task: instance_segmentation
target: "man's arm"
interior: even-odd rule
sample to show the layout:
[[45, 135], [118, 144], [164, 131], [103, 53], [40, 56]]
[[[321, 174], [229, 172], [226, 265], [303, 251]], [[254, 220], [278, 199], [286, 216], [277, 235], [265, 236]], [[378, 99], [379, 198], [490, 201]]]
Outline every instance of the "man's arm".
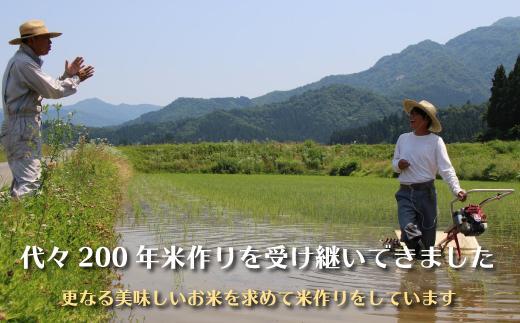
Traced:
[[453, 194], [463, 202], [466, 198], [466, 194], [464, 190], [460, 186], [458, 178], [449, 158], [446, 147], [443, 140], [439, 137], [437, 142], [436, 153], [436, 159], [439, 173], [443, 179], [443, 180], [447, 182]]
[[392, 167], [394, 171], [394, 172], [399, 173], [403, 170], [410, 166], [409, 162], [406, 160], [401, 158], [401, 152], [402, 136], [400, 136], [397, 141], [394, 152], [394, 156], [392, 162]]
[[36, 63], [28, 62], [20, 62], [15, 65], [16, 72], [19, 73], [20, 77], [27, 85], [31, 89], [45, 98], [56, 99], [71, 95], [75, 93], [80, 82], [80, 77], [76, 75], [62, 80], [57, 80], [42, 71]]

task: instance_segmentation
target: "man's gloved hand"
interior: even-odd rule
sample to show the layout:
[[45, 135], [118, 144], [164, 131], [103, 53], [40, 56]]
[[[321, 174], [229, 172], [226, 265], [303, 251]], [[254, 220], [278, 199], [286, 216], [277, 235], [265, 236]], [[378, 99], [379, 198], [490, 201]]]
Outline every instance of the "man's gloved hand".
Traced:
[[458, 201], [464, 202], [467, 198], [467, 193], [463, 190], [462, 190], [458, 192], [457, 197], [460, 200]]
[[89, 66], [82, 68], [78, 73], [81, 83], [82, 82], [89, 78], [93, 76], [94, 72], [94, 67], [93, 67], [89, 65]]

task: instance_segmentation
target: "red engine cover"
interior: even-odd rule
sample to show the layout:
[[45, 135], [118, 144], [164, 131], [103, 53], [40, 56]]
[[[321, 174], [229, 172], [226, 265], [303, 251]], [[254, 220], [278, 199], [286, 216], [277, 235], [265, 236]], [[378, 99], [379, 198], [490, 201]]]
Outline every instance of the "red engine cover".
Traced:
[[484, 212], [480, 206], [479, 205], [475, 205], [471, 204], [464, 208], [464, 212], [468, 215], [472, 216], [476, 221], [481, 222], [487, 222], [487, 218]]

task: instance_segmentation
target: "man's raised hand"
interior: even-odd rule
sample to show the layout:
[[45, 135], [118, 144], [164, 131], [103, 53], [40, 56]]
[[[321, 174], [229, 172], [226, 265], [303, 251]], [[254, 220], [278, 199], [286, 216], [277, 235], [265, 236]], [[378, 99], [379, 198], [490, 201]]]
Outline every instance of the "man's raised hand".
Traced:
[[78, 75], [79, 71], [84, 68], [84, 61], [83, 57], [76, 57], [73, 62], [70, 65], [67, 59], [65, 62], [65, 72], [68, 77], [71, 77], [75, 75]]
[[93, 76], [94, 72], [94, 67], [90, 65], [81, 69], [80, 69], [77, 75], [79, 76], [81, 82], [82, 82], [89, 78]]

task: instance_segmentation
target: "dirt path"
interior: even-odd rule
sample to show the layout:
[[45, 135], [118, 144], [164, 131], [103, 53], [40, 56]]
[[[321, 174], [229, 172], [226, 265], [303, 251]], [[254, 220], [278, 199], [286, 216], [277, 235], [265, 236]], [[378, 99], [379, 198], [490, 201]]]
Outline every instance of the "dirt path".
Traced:
[[7, 162], [1, 162], [0, 165], [0, 188], [4, 186], [5, 185], [10, 185], [10, 184], [12, 180], [12, 175]]

